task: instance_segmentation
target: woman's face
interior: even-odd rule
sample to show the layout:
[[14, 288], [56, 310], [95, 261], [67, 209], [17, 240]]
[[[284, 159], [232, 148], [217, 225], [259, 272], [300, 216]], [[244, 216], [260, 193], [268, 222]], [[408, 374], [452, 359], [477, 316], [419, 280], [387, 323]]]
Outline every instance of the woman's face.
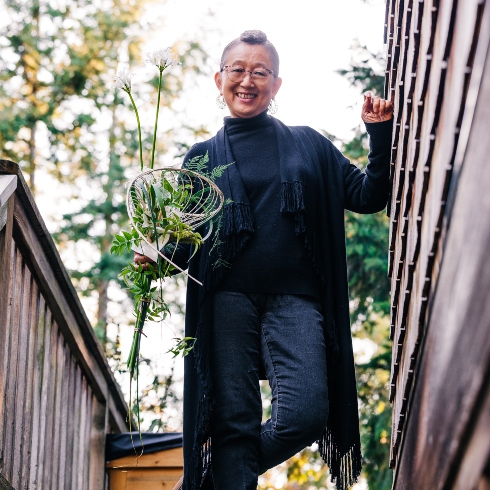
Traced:
[[[223, 96], [230, 111], [232, 117], [241, 118], [249, 118], [257, 115], [266, 110], [271, 100], [277, 93], [281, 85], [282, 80], [271, 75], [264, 84], [258, 84], [251, 78], [250, 73], [246, 73], [245, 78], [240, 82], [234, 82], [230, 80], [225, 71], [215, 74], [215, 81], [218, 88]], [[266, 68], [272, 71], [273, 69], [271, 58], [269, 52], [265, 46], [261, 45], [253, 45], [242, 42], [230, 50], [225, 61], [225, 66], [238, 66], [246, 70], [252, 71], [258, 68]]]

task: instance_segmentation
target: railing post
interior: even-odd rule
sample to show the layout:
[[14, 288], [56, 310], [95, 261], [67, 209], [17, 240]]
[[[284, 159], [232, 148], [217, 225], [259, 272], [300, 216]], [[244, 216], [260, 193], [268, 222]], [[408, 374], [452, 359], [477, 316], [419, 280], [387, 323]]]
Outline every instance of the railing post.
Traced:
[[[3, 419], [2, 415], [4, 402], [4, 389], [6, 366], [4, 364], [8, 358], [5, 351], [7, 347], [6, 337], [9, 306], [11, 293], [10, 289], [11, 259], [12, 237], [14, 202], [15, 197], [14, 193], [17, 187], [17, 176], [11, 175], [0, 175], [0, 424]], [[2, 438], [0, 437], [0, 488], [7, 488], [1, 473], [4, 465], [4, 459]], [[0, 427], [0, 436], [2, 435], [2, 427]]]
[[17, 185], [17, 176], [13, 175], [0, 175], [0, 231], [4, 228], [7, 222], [8, 208], [9, 199], [16, 189]]

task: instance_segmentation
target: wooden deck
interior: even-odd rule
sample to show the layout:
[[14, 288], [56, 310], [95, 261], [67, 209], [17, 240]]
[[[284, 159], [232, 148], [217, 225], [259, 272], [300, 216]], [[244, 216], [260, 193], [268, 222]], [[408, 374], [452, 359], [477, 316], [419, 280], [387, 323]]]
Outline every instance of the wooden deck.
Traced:
[[109, 432], [127, 431], [126, 417], [127, 408], [122, 395], [55, 247], [17, 165], [0, 159], [0, 486], [16, 489], [103, 490], [105, 486], [105, 435]]
[[490, 201], [487, 196], [490, 182], [490, 52], [490, 0], [388, 0], [386, 22], [387, 65], [385, 95], [395, 100], [395, 123], [392, 154], [392, 196], [389, 208], [391, 218], [389, 261], [392, 300], [391, 331], [393, 342], [391, 397], [393, 404], [393, 424], [391, 462], [395, 470], [394, 489], [481, 489], [490, 487], [490, 306], [488, 299], [490, 288]]

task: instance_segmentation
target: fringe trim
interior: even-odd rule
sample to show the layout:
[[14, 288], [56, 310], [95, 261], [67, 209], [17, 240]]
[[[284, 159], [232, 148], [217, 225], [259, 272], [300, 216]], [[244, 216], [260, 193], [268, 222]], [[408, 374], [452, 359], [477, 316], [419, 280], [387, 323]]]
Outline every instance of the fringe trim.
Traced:
[[281, 212], [284, 213], [293, 214], [295, 221], [295, 230], [296, 234], [304, 233], [306, 230], [305, 207], [304, 200], [304, 184], [298, 180], [294, 182], [283, 182], [281, 185]]
[[360, 446], [360, 441], [353, 446], [344, 454], [341, 456], [337, 448], [330, 430], [326, 428], [321, 439], [318, 441], [320, 455], [329, 468], [332, 482], [336, 485], [336, 490], [347, 490], [358, 481], [362, 466]]
[[254, 231], [254, 221], [250, 204], [232, 202], [224, 207], [222, 213], [222, 220], [220, 236], [220, 244], [213, 252], [211, 259], [208, 263], [219, 264], [217, 267], [207, 266], [206, 277], [206, 290], [212, 289], [218, 285], [222, 278], [227, 268], [226, 264], [230, 264], [235, 255], [242, 249]]
[[210, 425], [212, 406], [210, 374], [208, 357], [205, 352], [205, 347], [208, 342], [201, 324], [199, 324], [196, 333], [197, 341], [194, 349], [195, 361], [195, 366], [203, 388], [203, 392], [198, 404], [198, 417], [192, 457], [193, 464], [190, 464], [184, 480], [183, 489], [188, 490], [199, 490], [203, 484], [211, 465], [211, 450]]
[[222, 222], [224, 236], [236, 235], [244, 231], [252, 232], [254, 231], [253, 222], [253, 217], [250, 204], [232, 202], [232, 203], [226, 205], [223, 210], [223, 224]]

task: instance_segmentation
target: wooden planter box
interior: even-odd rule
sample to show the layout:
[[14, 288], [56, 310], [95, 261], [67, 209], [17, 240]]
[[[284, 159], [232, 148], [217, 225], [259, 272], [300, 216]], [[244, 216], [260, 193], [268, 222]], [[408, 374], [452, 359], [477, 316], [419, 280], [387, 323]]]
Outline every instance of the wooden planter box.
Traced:
[[109, 490], [172, 490], [175, 485], [183, 473], [183, 449], [181, 447], [147, 454], [143, 454], [139, 459], [134, 456], [127, 456], [107, 462], [106, 467], [109, 477]]

